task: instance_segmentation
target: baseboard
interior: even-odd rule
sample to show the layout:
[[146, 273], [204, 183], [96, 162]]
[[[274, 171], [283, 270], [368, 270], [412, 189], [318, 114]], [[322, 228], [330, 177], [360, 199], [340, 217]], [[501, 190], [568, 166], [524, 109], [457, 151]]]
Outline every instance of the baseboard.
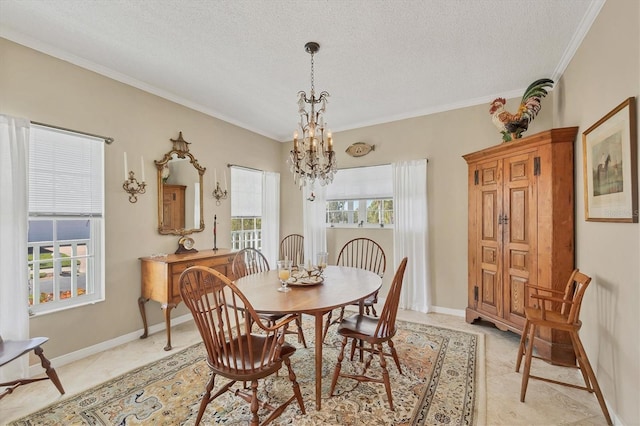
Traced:
[[460, 317], [465, 317], [465, 310], [463, 309], [454, 309], [442, 307], [435, 306], [431, 306], [431, 308], [430, 312], [434, 313], [438, 313], [450, 315]]
[[[139, 330], [79, 350], [51, 359], [52, 365], [56, 368], [87, 357], [135, 340], [139, 339], [143, 332], [143, 328]], [[172, 326], [184, 323], [193, 319], [190, 313], [171, 319]], [[29, 377], [41, 375], [43, 371], [40, 363], [29, 366]], [[148, 334], [152, 334], [166, 329], [166, 324], [164, 322], [151, 326], [148, 330]]]

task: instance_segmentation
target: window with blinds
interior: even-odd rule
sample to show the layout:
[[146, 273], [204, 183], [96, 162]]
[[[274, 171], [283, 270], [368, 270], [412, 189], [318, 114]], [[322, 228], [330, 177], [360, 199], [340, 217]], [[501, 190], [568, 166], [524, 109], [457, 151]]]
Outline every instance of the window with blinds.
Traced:
[[393, 190], [391, 165], [376, 166], [342, 169], [337, 172], [332, 183], [327, 186], [326, 198], [327, 202], [326, 211], [326, 221], [329, 226], [366, 227], [382, 227], [394, 224], [393, 207]]
[[29, 303], [33, 314], [48, 312], [83, 304], [104, 300], [104, 140], [81, 134], [33, 124], [30, 131], [29, 158], [29, 212], [28, 261], [30, 273], [29, 286]]
[[237, 250], [248, 247], [254, 248], [258, 250], [262, 250], [262, 193], [263, 189], [262, 172], [260, 171], [237, 167], [230, 167], [231, 187], [231, 243], [232, 249]]

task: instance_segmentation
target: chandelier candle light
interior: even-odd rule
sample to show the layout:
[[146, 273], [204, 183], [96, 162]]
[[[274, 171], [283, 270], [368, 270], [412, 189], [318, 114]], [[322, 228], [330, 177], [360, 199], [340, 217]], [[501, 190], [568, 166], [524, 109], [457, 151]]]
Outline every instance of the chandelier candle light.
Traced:
[[[300, 118], [299, 126], [301, 131], [301, 139], [297, 129], [294, 133], [293, 140], [293, 149], [290, 153], [288, 161], [290, 169], [294, 176], [294, 183], [301, 188], [308, 183], [312, 184], [318, 179], [321, 185], [326, 185], [332, 182], [336, 169], [336, 163], [331, 132], [324, 121], [324, 114], [329, 93], [323, 90], [316, 98], [314, 82], [314, 54], [318, 52], [320, 45], [315, 42], [307, 42], [304, 50], [311, 55], [311, 88], [309, 98], [303, 90], [298, 93], [298, 103]], [[308, 103], [311, 111], [306, 109]], [[318, 104], [320, 108], [315, 111]]]

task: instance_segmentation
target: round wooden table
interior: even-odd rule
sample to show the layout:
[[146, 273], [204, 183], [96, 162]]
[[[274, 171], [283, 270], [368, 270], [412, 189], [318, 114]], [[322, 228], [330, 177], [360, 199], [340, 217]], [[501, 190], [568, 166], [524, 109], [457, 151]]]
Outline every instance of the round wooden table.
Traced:
[[301, 286], [291, 286], [291, 292], [278, 292], [280, 284], [276, 270], [246, 276], [237, 280], [235, 284], [244, 294], [257, 312], [262, 313], [280, 313], [284, 314], [303, 313], [315, 316], [315, 361], [316, 405], [317, 409], [321, 410], [322, 357], [323, 337], [323, 316], [333, 309], [360, 301], [360, 312], [363, 312], [363, 300], [380, 289], [383, 280], [375, 273], [357, 268], [337, 266], [328, 266], [323, 272], [324, 280], [321, 284]]

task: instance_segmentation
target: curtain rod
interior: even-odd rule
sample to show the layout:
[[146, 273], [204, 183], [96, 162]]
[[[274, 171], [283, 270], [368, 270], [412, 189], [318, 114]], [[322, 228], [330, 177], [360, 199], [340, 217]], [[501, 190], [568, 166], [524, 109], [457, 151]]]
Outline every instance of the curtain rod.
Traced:
[[235, 167], [250, 170], [256, 171], [263, 172], [264, 170], [259, 169], [245, 166], [234, 164], [228, 163], [227, 166], [228, 168]]
[[90, 133], [71, 129], [53, 125], [48, 124], [34, 121], [31, 121], [31, 124], [43, 126], [65, 131], [82, 134], [84, 135], [102, 139], [108, 144], [114, 143], [114, 138]]

